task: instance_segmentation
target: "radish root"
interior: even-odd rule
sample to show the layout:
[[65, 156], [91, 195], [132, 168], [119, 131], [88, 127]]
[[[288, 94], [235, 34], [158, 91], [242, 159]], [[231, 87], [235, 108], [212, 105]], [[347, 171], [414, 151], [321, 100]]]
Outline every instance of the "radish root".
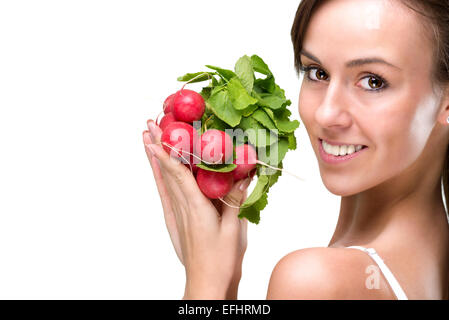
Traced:
[[226, 205], [232, 208], [239, 209], [243, 207], [240, 206], [235, 206], [228, 203], [222, 198], [217, 198]]
[[300, 177], [293, 173], [288, 171], [285, 169], [276, 167], [269, 165], [266, 163], [259, 160], [257, 160], [256, 163], [267, 167], [272, 169], [275, 170], [281, 171], [293, 176], [298, 179], [302, 181], [305, 181], [305, 179]]

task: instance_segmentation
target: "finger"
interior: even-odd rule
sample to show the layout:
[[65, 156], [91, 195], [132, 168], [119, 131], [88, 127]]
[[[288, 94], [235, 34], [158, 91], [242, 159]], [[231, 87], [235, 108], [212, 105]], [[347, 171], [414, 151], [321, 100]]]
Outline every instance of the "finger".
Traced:
[[[147, 120], [147, 125], [151, 135], [154, 142], [153, 143], [155, 144], [162, 145], [161, 139], [162, 133], [162, 131], [160, 127], [151, 119]], [[186, 154], [182, 153], [185, 161], [184, 165], [189, 169], [192, 174], [193, 175], [194, 175], [195, 169], [193, 164], [189, 156], [187, 160], [184, 155]]]
[[150, 150], [146, 146], [152, 142], [150, 135], [148, 131], [144, 131], [143, 135], [143, 139], [145, 144], [145, 150], [151, 165], [154, 177], [164, 210], [167, 209], [171, 209], [168, 193], [166, 189], [158, 162], [158, 161], [152, 154]]
[[[170, 197], [166, 189], [166, 188], [157, 159], [153, 157], [151, 153], [146, 146], [145, 146], [145, 150], [151, 166], [159, 195], [163, 209], [165, 223], [171, 240], [175, 248], [176, 253], [178, 257], [181, 261], [183, 263], [182, 253], [176, 250], [177, 247], [180, 247], [180, 242], [178, 229], [176, 220], [171, 203]], [[153, 143], [152, 142], [149, 131], [143, 131], [143, 140], [145, 145], [149, 144]]]
[[[178, 179], [179, 178], [173, 179], [172, 174], [173, 173], [167, 172], [166, 168], [162, 165], [159, 159], [156, 160], [160, 167], [160, 174], [165, 185], [168, 196], [170, 199], [171, 206], [173, 210], [173, 214], [175, 218], [178, 231], [180, 233], [180, 237], [182, 237], [183, 228], [184, 222], [183, 220], [186, 215], [187, 209], [189, 206], [189, 202], [180, 186]], [[146, 122], [149, 129], [153, 146], [160, 145], [160, 143], [162, 132], [160, 128], [155, 124], [153, 120], [150, 119]], [[174, 165], [178, 164], [179, 160], [169, 157], [169, 161], [171, 161]], [[155, 151], [150, 148], [148, 148], [152, 156]], [[166, 154], [161, 147], [162, 155]]]
[[[147, 122], [147, 126], [148, 126], [152, 142], [152, 144], [159, 145], [161, 145], [161, 139], [162, 131], [159, 126], [157, 126], [151, 118]], [[161, 168], [160, 171], [161, 171], [161, 175], [167, 186], [168, 192], [171, 198], [174, 198], [175, 195], [178, 194], [182, 193], [179, 187], [176, 182], [177, 181], [173, 182], [167, 175], [164, 168]], [[175, 163], [180, 160], [172, 158], [170, 160], [174, 162]], [[160, 161], [156, 162], [160, 163]], [[150, 152], [152, 152], [151, 149]]]
[[[153, 174], [157, 185], [158, 190], [163, 206], [165, 215], [168, 211], [171, 216], [169, 219], [174, 219], [177, 217], [175, 216], [179, 211], [179, 206], [177, 206], [177, 197], [174, 195], [182, 192], [177, 185], [170, 183], [170, 180], [164, 172], [160, 167], [160, 163], [158, 159], [154, 157], [152, 151], [147, 147], [150, 143], [145, 145], [146, 149], [145, 149], [150, 160], [151, 165], [153, 170]], [[153, 142], [147, 130], [144, 134], [144, 142]]]
[[179, 161], [170, 156], [158, 145], [150, 144], [149, 147], [153, 154], [159, 161], [164, 175], [167, 179], [170, 185], [174, 188], [179, 188], [181, 195], [177, 194], [178, 200], [182, 195], [188, 203], [195, 204], [195, 206], [200, 206], [210, 204], [208, 200], [203, 194], [199, 188], [194, 177], [188, 169]]
[[[153, 144], [161, 146], [161, 139], [162, 131], [159, 126], [156, 125], [153, 120], [149, 119], [147, 122], [147, 126], [148, 126], [152, 141], [153, 141]], [[176, 164], [181, 161], [178, 159], [170, 157], [168, 158], [172, 161], [173, 161], [174, 164]], [[165, 177], [164, 172], [163, 175]]]
[[222, 219], [222, 223], [225, 225], [230, 225], [239, 226], [240, 222], [238, 216], [239, 212], [239, 208], [244, 201], [246, 195], [246, 191], [251, 181], [251, 178], [246, 178], [236, 183], [228, 194], [224, 198], [225, 203], [223, 204]]
[[164, 215], [172, 213], [172, 208], [169, 193], [167, 190], [161, 171], [158, 161], [152, 154], [150, 150], [148, 149], [147, 145], [152, 143], [149, 131], [143, 131], [143, 139], [145, 146], [145, 150], [150, 163], [157, 188], [161, 201], [164, 212]]
[[152, 119], [150, 119], [147, 121], [147, 125], [149, 130], [154, 144], [160, 144], [161, 140], [162, 131], [159, 126], [158, 127]]

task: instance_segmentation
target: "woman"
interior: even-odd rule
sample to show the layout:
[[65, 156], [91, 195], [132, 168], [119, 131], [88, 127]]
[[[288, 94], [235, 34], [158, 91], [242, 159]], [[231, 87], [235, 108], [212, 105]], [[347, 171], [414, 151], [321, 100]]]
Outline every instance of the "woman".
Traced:
[[[302, 0], [292, 28], [292, 37], [295, 53], [295, 66], [304, 73], [299, 102], [299, 112], [317, 158], [322, 179], [327, 189], [342, 198], [337, 226], [328, 247], [300, 249], [287, 255], [276, 265], [270, 280], [267, 299], [448, 299], [449, 267], [449, 228], [442, 195], [441, 181], [448, 196], [449, 89], [449, 0], [420, 1], [416, 0]], [[218, 209], [200, 193], [188, 168], [172, 161], [157, 144], [160, 138], [160, 129], [150, 120], [143, 137], [162, 201], [167, 225], [174, 247], [186, 270], [185, 299], [215, 299], [236, 298], [246, 244], [247, 221], [237, 219], [238, 208], [225, 206]], [[236, 184], [225, 200], [237, 206], [243, 201], [248, 180]], [[342, 158], [348, 151], [353, 156]]]

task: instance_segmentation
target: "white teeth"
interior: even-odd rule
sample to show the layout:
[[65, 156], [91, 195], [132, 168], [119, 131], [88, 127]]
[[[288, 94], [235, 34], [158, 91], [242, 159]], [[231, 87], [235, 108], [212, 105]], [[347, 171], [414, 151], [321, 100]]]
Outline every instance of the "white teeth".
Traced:
[[348, 146], [344, 145], [343, 145], [339, 147], [339, 155], [341, 156], [346, 155], [348, 150]]
[[322, 141], [323, 149], [324, 149], [326, 153], [331, 154], [335, 156], [342, 156], [356, 152], [362, 149], [364, 147], [361, 145], [349, 145], [333, 146], [327, 143], [323, 140]]

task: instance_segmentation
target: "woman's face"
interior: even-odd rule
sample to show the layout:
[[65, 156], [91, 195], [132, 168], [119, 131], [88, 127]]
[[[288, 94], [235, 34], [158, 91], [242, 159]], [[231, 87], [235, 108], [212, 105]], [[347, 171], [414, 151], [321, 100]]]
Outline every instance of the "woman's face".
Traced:
[[[308, 133], [315, 153], [318, 159], [321, 176], [327, 189], [334, 194], [345, 196], [361, 192], [397, 176], [416, 161], [424, 151], [430, 135], [437, 122], [439, 100], [431, 89], [432, 43], [425, 34], [419, 19], [413, 12], [398, 1], [376, 0], [365, 1], [355, 0], [334, 0], [325, 2], [312, 16], [303, 44], [302, 64], [306, 67], [299, 100], [299, 113]], [[325, 161], [320, 152], [321, 138], [333, 145], [340, 143], [348, 146], [346, 150], [358, 150], [349, 145], [363, 145], [367, 147], [353, 154], [350, 160], [334, 162], [343, 159], [332, 156], [333, 163]], [[344, 154], [345, 148], [325, 146], [327, 150]]]

